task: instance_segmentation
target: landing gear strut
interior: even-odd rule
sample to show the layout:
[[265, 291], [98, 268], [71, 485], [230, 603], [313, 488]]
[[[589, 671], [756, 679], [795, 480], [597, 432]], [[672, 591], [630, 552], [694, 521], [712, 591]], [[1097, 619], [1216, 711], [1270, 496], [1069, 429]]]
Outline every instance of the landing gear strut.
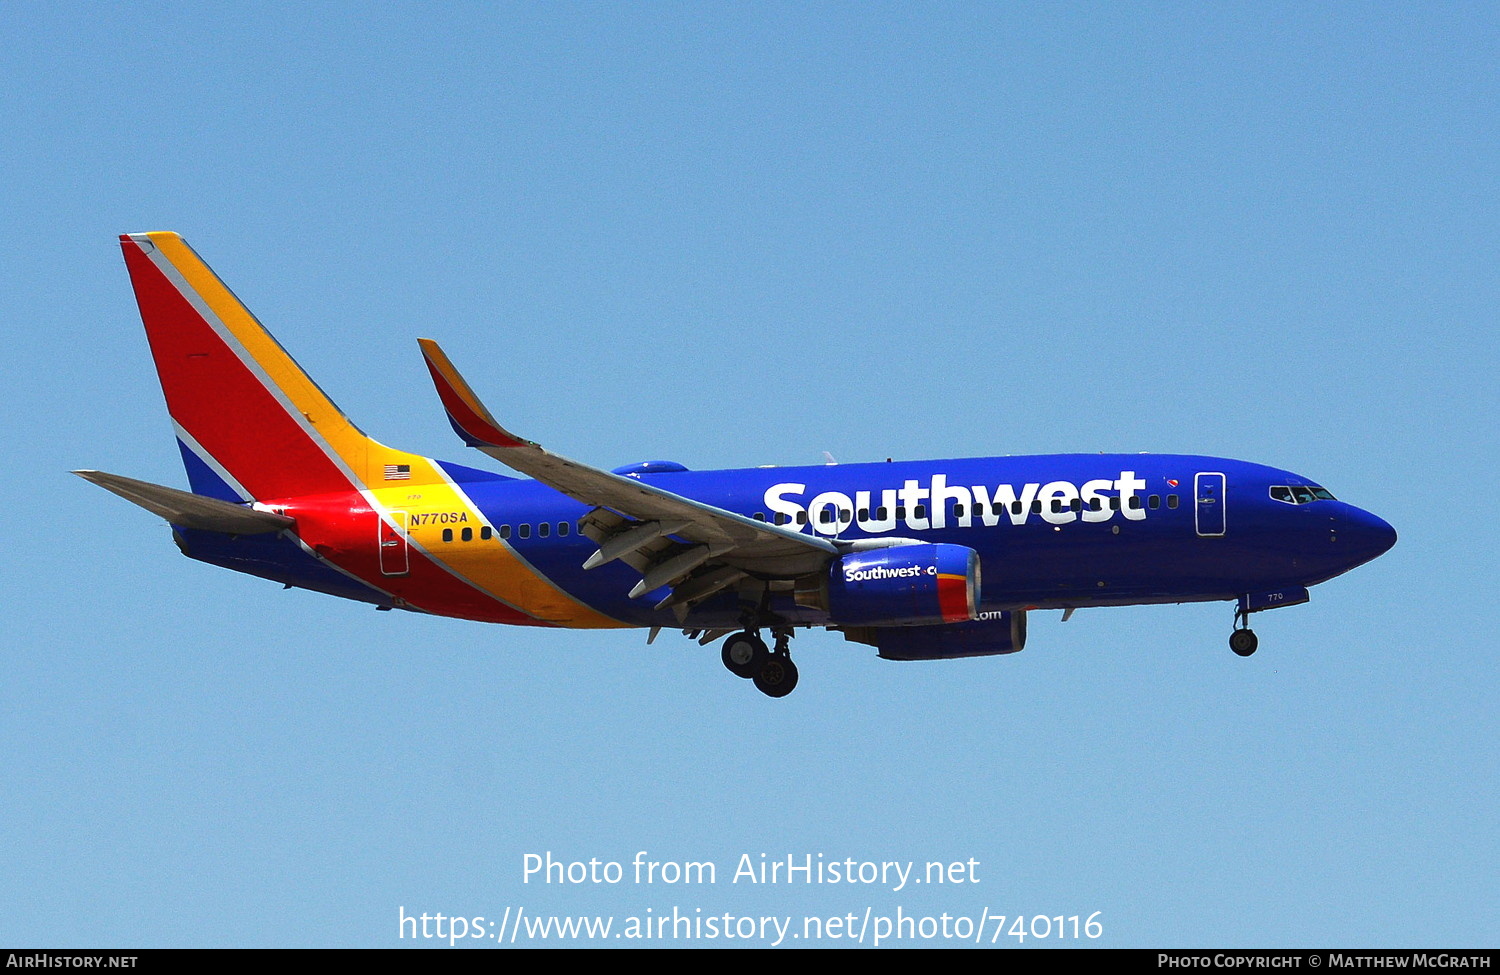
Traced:
[[1254, 633], [1246, 624], [1248, 614], [1238, 608], [1235, 615], [1235, 628], [1232, 632], [1229, 641], [1230, 649], [1236, 654], [1242, 657], [1247, 657], [1255, 653], [1258, 647], [1258, 639]]
[[721, 658], [726, 668], [738, 677], [751, 679], [761, 692], [773, 698], [784, 697], [796, 687], [799, 672], [789, 655], [790, 630], [786, 629], [774, 629], [775, 649], [770, 651], [756, 630], [747, 630], [727, 637], [722, 647]]

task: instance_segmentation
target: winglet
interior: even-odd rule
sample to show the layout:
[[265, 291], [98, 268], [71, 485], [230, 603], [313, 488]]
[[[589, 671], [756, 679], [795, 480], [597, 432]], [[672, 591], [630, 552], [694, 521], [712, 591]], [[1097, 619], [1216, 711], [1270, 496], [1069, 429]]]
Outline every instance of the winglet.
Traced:
[[534, 446], [531, 442], [515, 437], [497, 423], [435, 341], [428, 339], [418, 341], [437, 391], [447, 413], [450, 424], [468, 446], [480, 448], [488, 447], [509, 448]]

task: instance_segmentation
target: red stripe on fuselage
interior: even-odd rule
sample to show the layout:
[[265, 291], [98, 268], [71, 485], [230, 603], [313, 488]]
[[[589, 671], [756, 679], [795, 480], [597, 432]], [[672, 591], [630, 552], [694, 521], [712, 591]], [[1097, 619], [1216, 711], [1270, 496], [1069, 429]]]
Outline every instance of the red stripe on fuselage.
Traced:
[[414, 546], [409, 552], [408, 573], [403, 576], [384, 576], [380, 564], [378, 547], [381, 537], [381, 517], [357, 491], [340, 495], [289, 499], [275, 503], [297, 520], [296, 533], [317, 555], [379, 589], [399, 597], [413, 606], [430, 613], [480, 621], [522, 625], [551, 626], [506, 604], [451, 574]]

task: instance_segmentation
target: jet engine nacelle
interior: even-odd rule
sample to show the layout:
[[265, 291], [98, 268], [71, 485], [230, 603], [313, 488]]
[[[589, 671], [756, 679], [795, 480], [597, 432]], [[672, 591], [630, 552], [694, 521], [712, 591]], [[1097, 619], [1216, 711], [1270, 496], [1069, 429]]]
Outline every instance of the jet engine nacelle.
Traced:
[[876, 646], [882, 658], [896, 660], [933, 660], [1014, 653], [1024, 649], [1027, 631], [1026, 610], [992, 614], [995, 618], [938, 626], [888, 627], [872, 627], [862, 631], [862, 641]]
[[848, 554], [831, 565], [827, 589], [827, 603], [830, 617], [840, 625], [865, 626], [949, 623], [972, 620], [977, 614], [980, 583], [980, 565], [977, 553], [968, 547], [950, 544], [914, 544]]

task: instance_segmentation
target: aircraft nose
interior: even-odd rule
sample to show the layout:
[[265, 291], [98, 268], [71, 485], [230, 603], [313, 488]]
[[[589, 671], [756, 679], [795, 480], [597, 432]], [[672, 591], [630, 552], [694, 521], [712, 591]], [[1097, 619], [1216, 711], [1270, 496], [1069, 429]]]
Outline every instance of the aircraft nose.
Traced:
[[1337, 543], [1352, 560], [1354, 566], [1374, 559], [1393, 547], [1397, 540], [1397, 533], [1391, 525], [1372, 513], [1350, 506], [1347, 517], [1340, 519], [1336, 531]]

